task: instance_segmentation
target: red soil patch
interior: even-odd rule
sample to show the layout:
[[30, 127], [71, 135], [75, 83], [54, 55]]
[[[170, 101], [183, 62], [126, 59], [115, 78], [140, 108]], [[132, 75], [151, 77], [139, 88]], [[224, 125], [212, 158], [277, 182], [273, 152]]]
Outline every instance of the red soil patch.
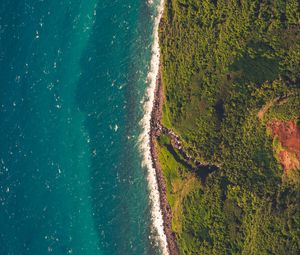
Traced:
[[268, 124], [268, 128], [271, 130], [273, 137], [277, 136], [281, 145], [284, 148], [278, 154], [280, 162], [283, 166], [285, 171], [292, 169], [300, 169], [300, 127], [292, 120], [287, 122], [279, 121], [273, 121]]

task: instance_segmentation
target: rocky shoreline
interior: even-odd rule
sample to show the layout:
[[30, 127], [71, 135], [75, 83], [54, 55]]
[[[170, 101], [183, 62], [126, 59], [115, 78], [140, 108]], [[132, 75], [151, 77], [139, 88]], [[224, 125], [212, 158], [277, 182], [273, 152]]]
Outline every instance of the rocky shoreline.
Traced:
[[172, 255], [178, 255], [179, 253], [176, 240], [176, 236], [172, 229], [172, 213], [171, 208], [167, 199], [167, 195], [166, 186], [163, 174], [158, 158], [158, 154], [156, 148], [156, 138], [160, 135], [161, 131], [162, 106], [163, 102], [163, 91], [162, 89], [161, 74], [159, 70], [156, 81], [155, 96], [153, 107], [151, 115], [150, 143], [150, 148], [153, 166], [156, 172], [156, 176], [160, 195], [160, 204], [163, 216], [164, 226], [164, 231], [167, 239], [169, 254]]

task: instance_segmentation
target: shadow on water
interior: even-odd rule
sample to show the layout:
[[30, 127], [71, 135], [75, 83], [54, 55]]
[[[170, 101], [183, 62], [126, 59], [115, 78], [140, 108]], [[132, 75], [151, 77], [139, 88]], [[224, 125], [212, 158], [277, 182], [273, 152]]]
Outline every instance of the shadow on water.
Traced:
[[[118, 1], [106, 1], [97, 7], [97, 18], [86, 50], [81, 60], [81, 67], [82, 71], [76, 92], [76, 103], [81, 111], [86, 115], [85, 125], [88, 132], [91, 158], [91, 192], [94, 220], [99, 237], [99, 245], [104, 254], [158, 254], [149, 239], [150, 231], [150, 221], [147, 184], [145, 178], [145, 173], [141, 167], [141, 160], [136, 145], [139, 131], [138, 122], [142, 114], [139, 104], [144, 87], [140, 87], [136, 84], [138, 79], [146, 80], [145, 76], [149, 59], [145, 58], [150, 49], [146, 49], [150, 42], [152, 29], [150, 25], [150, 13], [149, 8], [144, 1], [132, 1], [130, 7]], [[144, 65], [143, 72], [139, 74], [138, 70]]]

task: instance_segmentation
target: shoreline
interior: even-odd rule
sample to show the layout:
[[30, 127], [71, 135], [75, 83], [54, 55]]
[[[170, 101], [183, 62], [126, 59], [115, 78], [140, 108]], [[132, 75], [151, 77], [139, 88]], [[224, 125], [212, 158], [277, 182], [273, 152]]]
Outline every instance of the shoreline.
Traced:
[[[140, 148], [143, 155], [143, 160], [142, 164], [148, 169], [147, 178], [149, 190], [149, 197], [151, 209], [152, 230], [153, 237], [157, 242], [161, 249], [162, 255], [179, 255], [176, 242], [176, 237], [172, 230], [172, 214], [170, 206], [167, 200], [166, 189], [163, 173], [158, 161], [158, 154], [156, 150], [156, 141], [160, 128], [159, 124], [161, 120], [162, 112], [162, 105], [163, 99], [161, 79], [160, 66], [159, 27], [164, 10], [165, 0], [161, 0], [156, 8], [157, 14], [154, 19], [152, 53], [149, 72], [148, 73], [147, 80], [148, 86], [146, 90], [146, 97], [143, 103], [144, 115], [140, 123], [143, 130], [140, 136]], [[149, 0], [149, 4], [154, 3]]]
[[150, 150], [152, 161], [152, 165], [155, 170], [159, 193], [160, 195], [160, 205], [163, 218], [163, 222], [164, 232], [166, 236], [168, 246], [169, 254], [172, 255], [178, 255], [179, 253], [176, 240], [176, 236], [172, 229], [172, 213], [171, 208], [167, 199], [167, 195], [166, 186], [163, 173], [159, 162], [158, 155], [156, 148], [156, 138], [160, 135], [161, 131], [160, 127], [161, 125], [162, 112], [163, 98], [164, 98], [163, 94], [160, 67], [156, 79], [156, 84], [154, 92], [154, 99], [150, 122]]

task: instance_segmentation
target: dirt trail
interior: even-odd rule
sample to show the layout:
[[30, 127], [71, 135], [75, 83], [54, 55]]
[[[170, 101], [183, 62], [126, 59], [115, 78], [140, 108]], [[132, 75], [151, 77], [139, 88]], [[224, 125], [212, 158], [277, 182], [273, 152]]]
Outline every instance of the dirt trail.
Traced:
[[283, 103], [288, 99], [289, 95], [285, 95], [277, 97], [276, 98], [272, 100], [267, 103], [258, 111], [257, 115], [260, 120], [262, 120], [264, 116], [264, 115], [274, 104], [279, 103]]

